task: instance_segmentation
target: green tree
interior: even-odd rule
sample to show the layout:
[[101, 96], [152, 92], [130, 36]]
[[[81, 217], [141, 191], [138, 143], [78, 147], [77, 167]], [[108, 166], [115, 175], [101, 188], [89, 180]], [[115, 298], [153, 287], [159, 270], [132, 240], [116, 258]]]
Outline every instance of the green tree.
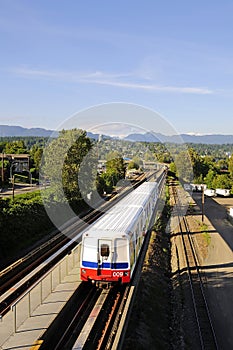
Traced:
[[107, 180], [105, 174], [106, 176], [106, 173], [102, 173], [101, 175], [97, 174], [96, 181], [96, 189], [98, 193], [102, 196], [105, 193], [111, 192], [112, 190], [112, 185], [111, 188], [108, 188], [108, 185]]
[[[43, 162], [41, 173], [44, 178], [48, 178], [51, 180], [52, 194], [50, 194], [50, 199], [61, 201], [63, 197], [63, 190], [68, 201], [72, 201], [81, 200], [83, 197], [83, 191], [89, 192], [95, 184], [95, 179], [92, 175], [92, 167], [88, 159], [87, 160], [82, 170], [82, 174], [80, 176], [80, 167], [85, 158], [93, 146], [91, 140], [86, 135], [85, 131], [77, 129], [70, 130], [62, 130], [59, 134], [58, 138], [51, 141], [44, 151]], [[80, 191], [80, 184], [82, 187], [82, 194]]]
[[228, 170], [233, 181], [233, 153], [229, 159], [228, 164]]
[[170, 172], [174, 174], [175, 176], [176, 174], [176, 166], [174, 162], [171, 162], [169, 168]]
[[232, 182], [230, 178], [227, 174], [222, 174], [215, 176], [212, 183], [212, 187], [216, 189], [217, 188], [227, 189], [231, 189], [232, 183]]
[[176, 169], [176, 173], [179, 179], [185, 182], [191, 182], [192, 180], [192, 167], [191, 160], [189, 154], [185, 151], [181, 151], [176, 155], [175, 160]]
[[36, 171], [40, 171], [39, 170], [41, 163], [41, 161], [43, 153], [43, 149], [37, 145], [33, 145], [30, 151], [31, 159], [32, 163], [33, 161], [33, 166], [35, 167]]
[[207, 174], [204, 180], [205, 180], [205, 184], [206, 184], [208, 188], [213, 188], [213, 182], [217, 174], [216, 171], [215, 171], [212, 169], [210, 169]]
[[125, 178], [126, 166], [122, 157], [118, 156], [115, 158], [111, 159], [106, 162], [106, 172], [110, 178], [111, 177], [113, 180], [113, 185], [115, 186], [118, 181]]
[[139, 168], [139, 164], [135, 162], [132, 160], [131, 160], [128, 165], [127, 168], [129, 170], [135, 169], [138, 170]]
[[198, 154], [193, 148], [189, 148], [188, 152], [189, 152], [190, 157], [193, 170], [194, 179], [200, 177], [200, 175], [204, 176], [208, 173], [209, 169], [208, 163], [205, 162]]
[[24, 154], [28, 153], [28, 149], [27, 149], [23, 140], [19, 140], [17, 141], [7, 142], [4, 151], [4, 153], [11, 154]]

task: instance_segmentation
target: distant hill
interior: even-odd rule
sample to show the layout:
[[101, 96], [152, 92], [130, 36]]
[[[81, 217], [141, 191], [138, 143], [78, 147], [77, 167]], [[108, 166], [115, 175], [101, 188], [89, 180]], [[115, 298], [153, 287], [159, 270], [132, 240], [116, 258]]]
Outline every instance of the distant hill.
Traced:
[[233, 144], [233, 135], [211, 134], [213, 135], [195, 135], [181, 134], [182, 139], [183, 137], [184, 142], [191, 143], [196, 143], [215, 144]]
[[[182, 134], [179, 136], [175, 135], [169, 136], [158, 133], [148, 132], [143, 134], [135, 133], [129, 135], [123, 138], [123, 139], [127, 141], [138, 142], [161, 142], [180, 143], [182, 138], [184, 143], [191, 143], [214, 144], [233, 144], [233, 135], [226, 135], [218, 134], [204, 135]], [[23, 137], [25, 136], [29, 136], [50, 137], [54, 130], [49, 130], [41, 128], [26, 128], [19, 126], [0, 125], [0, 137], [8, 137], [19, 136]], [[102, 140], [111, 139], [111, 137], [106, 135], [101, 135], [87, 132], [87, 136], [95, 140], [102, 139]]]
[[151, 133], [147, 132], [149, 133], [141, 134], [136, 134], [138, 133], [131, 134], [125, 137], [124, 136], [124, 140], [128, 141], [139, 142], [160, 142], [161, 140], [160, 136], [159, 134], [155, 134]]
[[33, 136], [46, 137], [50, 137], [53, 132], [53, 130], [49, 130], [41, 128], [25, 128], [20, 126], [0, 125], [0, 137], [5, 137], [22, 136], [20, 137], [27, 136]]
[[148, 132], [144, 134], [131, 134], [125, 137], [124, 140], [132, 141], [137, 142], [161, 142], [180, 143], [181, 139], [186, 143], [192, 143], [213, 144], [233, 144], [233, 135], [212, 134], [210, 135], [198, 135], [182, 134], [179, 136], [175, 135], [169, 136], [157, 133], [149, 132]]
[[[53, 137], [54, 136], [58, 135], [58, 132], [57, 132], [53, 130], [49, 130], [41, 128], [26, 128], [19, 126], [0, 125], [0, 137], [17, 137], [17, 136], [21, 137], [28, 136], [49, 137], [54, 133]], [[91, 138], [96, 140], [101, 139], [105, 140], [106, 139], [111, 139], [111, 137], [109, 136], [104, 135], [94, 134], [90, 132], [87, 132], [87, 136]]]

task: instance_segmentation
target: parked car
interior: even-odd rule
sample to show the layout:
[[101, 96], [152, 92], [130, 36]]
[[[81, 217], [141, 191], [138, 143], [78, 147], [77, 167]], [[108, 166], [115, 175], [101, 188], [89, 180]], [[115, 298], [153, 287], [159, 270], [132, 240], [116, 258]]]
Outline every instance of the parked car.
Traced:
[[230, 196], [230, 189], [225, 189], [217, 188], [216, 191], [216, 195], [220, 196], [224, 196], [225, 197]]
[[209, 197], [213, 197], [216, 196], [215, 190], [213, 189], [208, 189], [208, 188], [204, 190], [204, 195]]

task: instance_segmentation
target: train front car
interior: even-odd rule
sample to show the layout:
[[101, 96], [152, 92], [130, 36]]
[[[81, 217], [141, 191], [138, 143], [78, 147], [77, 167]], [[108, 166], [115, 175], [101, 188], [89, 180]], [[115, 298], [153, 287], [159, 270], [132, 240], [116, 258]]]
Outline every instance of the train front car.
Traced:
[[105, 284], [120, 282], [118, 283], [128, 283], [130, 280], [129, 251], [129, 244], [128, 237], [108, 231], [108, 235], [106, 238], [106, 232], [99, 230], [95, 230], [89, 229], [83, 236], [81, 258], [81, 280], [86, 281], [91, 281], [96, 284], [102, 286]]
[[108, 211], [99, 219], [88, 228], [83, 234], [80, 268], [82, 281], [91, 281], [97, 285], [120, 282], [121, 283], [129, 283], [135, 267], [144, 239], [145, 234], [149, 227], [150, 220], [156, 204], [158, 196], [158, 183], [145, 183], [133, 191]]

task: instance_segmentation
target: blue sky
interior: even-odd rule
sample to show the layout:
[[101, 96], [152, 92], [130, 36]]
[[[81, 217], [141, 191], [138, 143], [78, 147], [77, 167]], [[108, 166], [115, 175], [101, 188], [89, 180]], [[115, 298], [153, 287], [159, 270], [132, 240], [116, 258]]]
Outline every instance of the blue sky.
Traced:
[[[80, 110], [99, 104], [113, 102], [123, 102], [139, 104], [156, 111], [162, 115], [175, 127], [178, 132], [215, 133], [233, 134], [233, 43], [233, 0], [196, 1], [178, 0], [165, 1], [151, 0], [120, 0], [116, 1], [104, 0], [66, 0], [42, 0], [38, 1], [20, 0], [0, 0], [0, 41], [1, 45], [0, 66], [1, 81], [0, 86], [1, 101], [0, 114], [0, 124], [20, 125], [26, 127], [40, 127], [55, 129], [67, 118]], [[154, 128], [149, 123], [144, 127]]]

